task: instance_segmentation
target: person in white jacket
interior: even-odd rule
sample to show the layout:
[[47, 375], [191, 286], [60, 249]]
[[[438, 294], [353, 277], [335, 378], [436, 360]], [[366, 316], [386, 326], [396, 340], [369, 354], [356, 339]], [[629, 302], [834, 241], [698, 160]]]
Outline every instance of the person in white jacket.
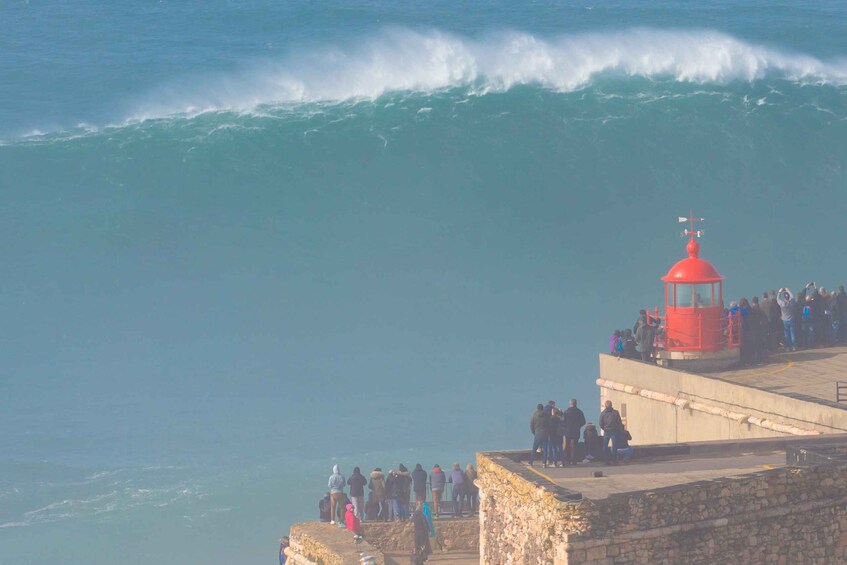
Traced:
[[795, 314], [796, 302], [794, 297], [790, 290], [784, 287], [779, 289], [777, 296], [777, 302], [781, 311], [781, 318], [783, 323], [785, 346], [785, 351], [796, 351], [796, 327]]

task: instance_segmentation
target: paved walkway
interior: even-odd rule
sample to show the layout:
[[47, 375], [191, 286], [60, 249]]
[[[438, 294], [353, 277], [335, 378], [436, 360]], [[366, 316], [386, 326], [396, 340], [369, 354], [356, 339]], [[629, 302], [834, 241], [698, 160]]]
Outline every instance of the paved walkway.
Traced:
[[[427, 565], [436, 564], [463, 565], [479, 565], [480, 560], [478, 554], [463, 552], [450, 552], [446, 553], [433, 553], [427, 561]], [[410, 562], [410, 554], [406, 552], [404, 553], [385, 553], [385, 565], [408, 565]]]
[[[543, 468], [538, 465], [530, 469], [536, 474], [570, 490], [581, 492], [585, 498], [596, 500], [607, 498], [610, 494], [647, 490], [724, 477], [730, 477], [785, 466], [786, 456], [784, 450], [770, 454], [692, 459], [682, 459], [647, 462], [637, 462], [615, 466], [606, 466], [602, 464], [580, 464], [575, 467], [553, 468]], [[593, 477], [594, 471], [603, 471], [604, 476], [600, 478]]]
[[706, 374], [740, 384], [751, 386], [772, 392], [797, 397], [805, 396], [832, 402], [836, 402], [836, 380], [847, 380], [847, 347], [837, 347], [800, 351], [792, 353], [779, 353], [770, 355], [766, 364], [737, 370]]

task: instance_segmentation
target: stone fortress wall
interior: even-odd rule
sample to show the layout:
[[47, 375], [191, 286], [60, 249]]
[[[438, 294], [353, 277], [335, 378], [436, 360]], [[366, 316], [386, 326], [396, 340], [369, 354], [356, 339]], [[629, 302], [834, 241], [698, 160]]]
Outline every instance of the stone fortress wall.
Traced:
[[[411, 521], [398, 522], [363, 522], [362, 527], [365, 541], [358, 543], [352, 541], [352, 534], [346, 530], [326, 523], [312, 522], [299, 523], [292, 526], [289, 535], [291, 544], [287, 552], [290, 562], [295, 565], [359, 565], [361, 555], [375, 556], [377, 565], [383, 565], [390, 561], [385, 554], [399, 552], [410, 554], [414, 548], [414, 528]], [[434, 522], [436, 536], [430, 541], [434, 555], [478, 551], [479, 533], [479, 521], [466, 519], [439, 519]]]
[[[517, 460], [528, 453], [482, 453], [478, 454], [481, 514], [480, 541], [481, 563], [491, 565], [532, 563], [562, 565], [640, 564], [791, 563], [831, 564], [847, 562], [847, 463], [805, 467], [786, 467], [657, 489], [614, 494], [603, 500], [581, 499], [580, 495], [558, 486], [531, 472]], [[699, 454], [699, 445], [668, 446], [668, 450], [687, 448], [691, 457], [714, 455], [717, 446], [711, 441]], [[774, 442], [730, 442], [730, 449], [774, 449]], [[786, 442], [829, 443], [831, 438], [785, 440]], [[843, 435], [834, 441], [847, 442]], [[657, 455], [663, 447], [653, 449]]]

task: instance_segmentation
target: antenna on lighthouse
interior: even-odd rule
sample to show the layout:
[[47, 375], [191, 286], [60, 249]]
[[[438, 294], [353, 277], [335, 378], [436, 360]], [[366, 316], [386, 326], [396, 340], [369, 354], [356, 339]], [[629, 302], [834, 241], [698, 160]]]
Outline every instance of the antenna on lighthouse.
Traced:
[[694, 222], [703, 222], [705, 218], [695, 217], [690, 213], [689, 217], [678, 217], [678, 222], [681, 223], [689, 222], [690, 228], [684, 229], [681, 235], [684, 237], [689, 236], [693, 238], [698, 238], [704, 235], [704, 230], [694, 230]]

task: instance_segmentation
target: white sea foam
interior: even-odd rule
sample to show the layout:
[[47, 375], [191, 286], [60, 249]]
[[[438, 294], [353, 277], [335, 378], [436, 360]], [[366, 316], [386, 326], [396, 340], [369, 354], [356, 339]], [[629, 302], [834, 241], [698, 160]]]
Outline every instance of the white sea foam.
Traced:
[[129, 121], [178, 115], [192, 116], [212, 111], [261, 112], [269, 106], [376, 99], [389, 92], [431, 92], [464, 86], [475, 94], [507, 90], [518, 85], [533, 84], [565, 93], [585, 87], [600, 75], [663, 78], [692, 83], [751, 81], [772, 77], [793, 81], [847, 85], [847, 61], [842, 58], [831, 62], [750, 43], [716, 31], [680, 31], [635, 29], [614, 33], [595, 33], [544, 38], [521, 32], [500, 32], [476, 40], [438, 31], [422, 32], [391, 28], [351, 47], [342, 45], [292, 53], [280, 61], [255, 63], [234, 74], [187, 78], [184, 83], [174, 83], [148, 94]]

